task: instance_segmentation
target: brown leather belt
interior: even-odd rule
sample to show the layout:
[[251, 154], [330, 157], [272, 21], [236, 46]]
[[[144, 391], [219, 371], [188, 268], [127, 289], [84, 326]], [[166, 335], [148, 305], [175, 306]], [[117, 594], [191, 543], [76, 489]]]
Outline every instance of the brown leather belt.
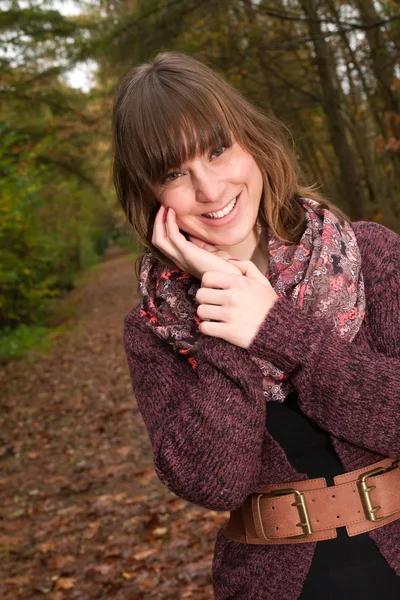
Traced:
[[337, 537], [337, 527], [346, 526], [348, 535], [352, 536], [378, 528], [400, 518], [400, 462], [391, 458], [387, 458], [367, 467], [334, 477], [335, 486], [328, 486], [324, 478], [277, 484], [267, 484], [248, 497], [241, 507], [230, 512], [230, 519], [223, 531], [224, 535], [234, 541], [251, 544], [285, 544], [313, 542]]

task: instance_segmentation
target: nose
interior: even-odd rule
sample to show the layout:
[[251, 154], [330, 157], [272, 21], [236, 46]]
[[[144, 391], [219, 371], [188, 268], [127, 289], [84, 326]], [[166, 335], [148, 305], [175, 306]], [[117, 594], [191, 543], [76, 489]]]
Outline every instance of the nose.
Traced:
[[220, 172], [216, 172], [210, 165], [204, 165], [195, 171], [192, 176], [192, 183], [197, 201], [204, 203], [218, 203], [223, 198], [225, 185], [224, 183], [223, 176]]

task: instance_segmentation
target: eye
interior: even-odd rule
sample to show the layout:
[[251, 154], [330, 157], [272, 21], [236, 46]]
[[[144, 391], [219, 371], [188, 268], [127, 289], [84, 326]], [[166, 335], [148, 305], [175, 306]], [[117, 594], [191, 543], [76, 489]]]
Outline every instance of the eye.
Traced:
[[181, 174], [181, 173], [177, 171], [173, 171], [169, 173], [168, 173], [165, 179], [166, 184], [167, 183], [176, 180]]
[[217, 157], [221, 155], [226, 149], [226, 147], [222, 146], [219, 148], [215, 149], [210, 152], [210, 158]]

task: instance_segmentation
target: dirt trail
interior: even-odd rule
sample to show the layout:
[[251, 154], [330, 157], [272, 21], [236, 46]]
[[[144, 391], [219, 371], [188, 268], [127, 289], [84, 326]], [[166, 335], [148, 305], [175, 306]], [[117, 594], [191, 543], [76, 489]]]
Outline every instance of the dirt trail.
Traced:
[[27, 599], [32, 600], [85, 600], [94, 599], [139, 600], [146, 598], [212, 600], [211, 569], [212, 551], [217, 529], [227, 518], [227, 514], [207, 511], [177, 498], [158, 481], [152, 466], [152, 449], [141, 417], [133, 397], [122, 339], [123, 317], [137, 301], [133, 261], [126, 257], [118, 257], [103, 263], [90, 280], [69, 295], [65, 301], [76, 305], [76, 317], [71, 331], [57, 338], [49, 355], [32, 354], [29, 358], [12, 362], [0, 368], [0, 511], [0, 599], [5, 600]]

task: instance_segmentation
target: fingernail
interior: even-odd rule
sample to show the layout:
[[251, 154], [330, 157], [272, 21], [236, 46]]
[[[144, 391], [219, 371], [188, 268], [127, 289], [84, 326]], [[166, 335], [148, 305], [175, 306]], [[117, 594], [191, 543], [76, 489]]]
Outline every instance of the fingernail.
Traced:
[[234, 258], [230, 258], [227, 260], [240, 261], [239, 259]]

